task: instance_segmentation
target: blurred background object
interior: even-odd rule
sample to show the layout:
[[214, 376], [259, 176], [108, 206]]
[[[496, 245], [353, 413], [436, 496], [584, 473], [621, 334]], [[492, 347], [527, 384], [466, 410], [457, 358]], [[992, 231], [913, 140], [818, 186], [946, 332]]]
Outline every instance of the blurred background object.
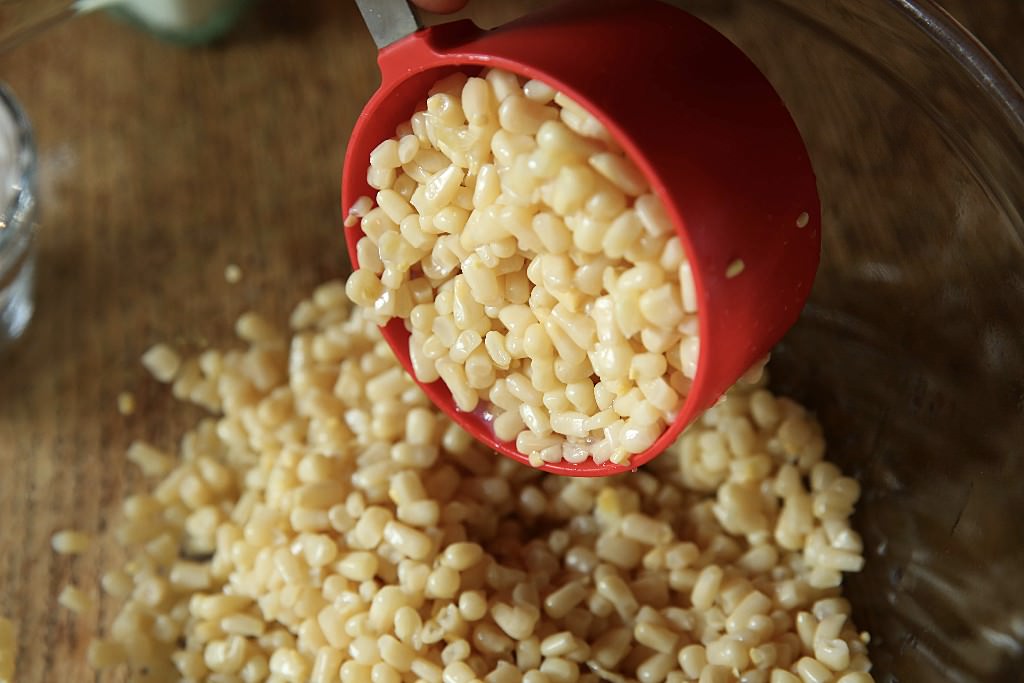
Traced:
[[[871, 632], [878, 681], [1017, 682], [1024, 659], [1024, 457], [1024, 112], [1020, 91], [972, 37], [929, 0], [684, 0], [679, 2], [723, 31], [748, 52], [778, 88], [805, 135], [818, 174], [825, 215], [823, 264], [810, 307], [774, 358], [774, 384], [820, 412], [835, 460], [859, 476], [865, 492], [858, 512], [868, 551], [868, 568], [848, 584], [859, 624]], [[84, 656], [90, 637], [111, 618], [107, 603], [74, 620], [52, 604], [64, 582], [96, 587], [99, 572], [122, 558], [113, 541], [71, 563], [49, 555], [49, 534], [72, 521], [86, 531], [100, 532], [139, 478], [123, 457], [130, 440], [143, 437], [160, 446], [195, 419], [143, 374], [136, 360], [154, 341], [168, 340], [184, 352], [227, 341], [236, 314], [254, 308], [280, 320], [315, 284], [345, 272], [338, 178], [347, 135], [378, 78], [373, 45], [352, 2], [257, 2], [222, 42], [183, 51], [97, 14], [64, 25], [0, 57], [0, 68], [36, 124], [41, 221], [36, 319], [0, 369], [0, 547], [0, 613], [20, 623], [19, 681], [90, 680]], [[999, 0], [945, 0], [945, 7], [980, 35], [1018, 78], [1024, 75], [1024, 4]], [[546, 4], [546, 0], [476, 0], [461, 14], [489, 27]], [[128, 418], [117, 413], [117, 395], [132, 391], [138, 409]], [[243, 276], [224, 281], [231, 264]]]
[[23, 334], [33, 315], [36, 246], [35, 149], [30, 123], [10, 90], [0, 84], [0, 355]]
[[190, 45], [198, 45], [214, 41], [224, 36], [233, 28], [245, 10], [252, 4], [253, 0], [94, 0], [102, 3], [111, 2], [110, 12], [129, 21], [139, 27], [167, 40]]
[[141, 28], [170, 41], [194, 45], [211, 42], [221, 37], [230, 30], [253, 0], [0, 0], [0, 52], [42, 34], [55, 26], [76, 16], [100, 10], [105, 10]]

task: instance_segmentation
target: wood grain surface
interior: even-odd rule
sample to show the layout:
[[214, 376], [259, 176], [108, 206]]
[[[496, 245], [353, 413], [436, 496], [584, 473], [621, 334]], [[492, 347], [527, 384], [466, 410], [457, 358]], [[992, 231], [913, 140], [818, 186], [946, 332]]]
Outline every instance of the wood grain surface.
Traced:
[[[19, 624], [18, 681], [38, 683], [98, 680], [84, 661], [88, 641], [112, 617], [113, 603], [101, 599], [93, 611], [78, 617], [57, 606], [56, 595], [70, 581], [98, 595], [98, 575], [123, 559], [111, 536], [101, 535], [117, 514], [118, 501], [142, 483], [123, 453], [134, 438], [169, 447], [199, 413], [178, 403], [139, 366], [138, 357], [152, 343], [166, 339], [184, 352], [229, 343], [233, 320], [251, 308], [283, 322], [291, 306], [317, 283], [339, 275], [344, 267], [338, 186], [347, 133], [377, 81], [374, 48], [349, 0], [258, 3], [226, 41], [203, 49], [166, 44], [105, 16], [78, 18], [0, 57], [0, 78], [10, 84], [33, 120], [39, 148], [40, 217], [37, 315], [21, 344], [0, 360], [0, 613]], [[1018, 74], [1024, 73], [1021, 3], [1004, 0], [950, 0], [949, 9], [986, 40]], [[100, 535], [98, 547], [78, 558], [56, 557], [48, 547], [51, 533], [68, 526]], [[472, 11], [486, 25], [543, 2], [481, 2]], [[125, 390], [135, 395], [136, 413], [120, 416], [116, 396]], [[245, 275], [238, 284], [225, 283], [224, 269], [236, 263]], [[786, 51], [787, 43], [765, 35], [765, 44]]]

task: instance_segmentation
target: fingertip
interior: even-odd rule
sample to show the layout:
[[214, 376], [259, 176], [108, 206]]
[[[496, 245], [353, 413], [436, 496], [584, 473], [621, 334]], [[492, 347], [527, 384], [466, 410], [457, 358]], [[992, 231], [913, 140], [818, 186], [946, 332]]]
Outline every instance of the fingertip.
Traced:
[[463, 8], [467, 4], [468, 0], [412, 0], [413, 4], [426, 11], [436, 13], [445, 14], [455, 12]]

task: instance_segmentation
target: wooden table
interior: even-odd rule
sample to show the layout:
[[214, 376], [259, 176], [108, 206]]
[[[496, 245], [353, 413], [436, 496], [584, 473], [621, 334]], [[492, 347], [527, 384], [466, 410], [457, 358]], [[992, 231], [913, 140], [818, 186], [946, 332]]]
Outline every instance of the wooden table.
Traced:
[[[373, 47], [350, 1], [309, 0], [260, 3], [224, 44], [195, 50], [166, 44], [101, 15], [75, 20], [0, 58], [0, 78], [10, 83], [34, 121], [38, 141], [41, 206], [37, 315], [22, 344], [0, 362], [0, 610], [20, 625], [19, 681], [38, 683], [93, 680], [84, 657], [90, 637], [111, 618], [113, 605], [105, 600], [80, 618], [56, 606], [55, 596], [69, 580], [96, 592], [98, 574], [122, 557], [109, 535], [94, 551], [75, 559], [53, 556], [48, 543], [53, 531], [70, 526], [102, 535], [124, 495], [140, 486], [139, 475], [124, 459], [126, 445], [141, 437], [168, 448], [199, 413], [178, 404], [140, 368], [138, 357], [151, 343], [167, 339], [184, 351], [228, 343], [235, 316], [251, 308], [283, 321], [291, 306], [317, 283], [340, 274], [343, 264], [338, 185], [346, 137], [377, 79]], [[1024, 51], [1017, 41], [1024, 17], [1021, 3], [957, 0], [949, 7], [988, 40], [1018, 74], [1024, 73]], [[474, 11], [490, 24], [543, 1], [513, 3], [477, 2]], [[118, 414], [116, 398], [123, 390], [134, 394], [138, 410], [128, 417]], [[245, 273], [239, 284], [225, 284], [224, 269], [234, 263]]]

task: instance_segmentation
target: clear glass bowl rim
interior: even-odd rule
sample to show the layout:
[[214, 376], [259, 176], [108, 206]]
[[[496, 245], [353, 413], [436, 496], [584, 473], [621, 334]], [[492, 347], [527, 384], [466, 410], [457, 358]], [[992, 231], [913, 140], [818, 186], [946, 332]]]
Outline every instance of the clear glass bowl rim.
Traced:
[[896, 7], [911, 20], [960, 65], [976, 84], [987, 94], [1003, 115], [1018, 141], [1024, 144], [1024, 90], [1003, 65], [980, 40], [934, 0], [885, 0]]
[[33, 227], [24, 219], [30, 215], [34, 204], [36, 162], [35, 140], [32, 127], [26, 114], [17, 99], [6, 84], [0, 82], [0, 107], [7, 109], [2, 115], [9, 116], [14, 128], [13, 141], [17, 148], [12, 156], [17, 167], [16, 181], [19, 187], [8, 205], [0, 207], [0, 220], [4, 227], [0, 231], [0, 254], [8, 243], [14, 243], [17, 238]]
[[[938, 127], [945, 139], [1006, 218], [1020, 248], [1024, 251], [1024, 88], [983, 43], [936, 0], [830, 0], [819, 4], [818, 0], [771, 0], [771, 4], [810, 27], [830, 34], [860, 61], [906, 94]], [[876, 43], [869, 47], [851, 41], [839, 25], [846, 21], [844, 14], [869, 26], [891, 29], [890, 35], [878, 38], [916, 44], [929, 51], [913, 57], [933, 64], [933, 73], [948, 81], [954, 95], [971, 100], [963, 110], [953, 112], [930, 91], [922, 91], [912, 77], [894, 70], [872, 49], [886, 51], [883, 44]]]

